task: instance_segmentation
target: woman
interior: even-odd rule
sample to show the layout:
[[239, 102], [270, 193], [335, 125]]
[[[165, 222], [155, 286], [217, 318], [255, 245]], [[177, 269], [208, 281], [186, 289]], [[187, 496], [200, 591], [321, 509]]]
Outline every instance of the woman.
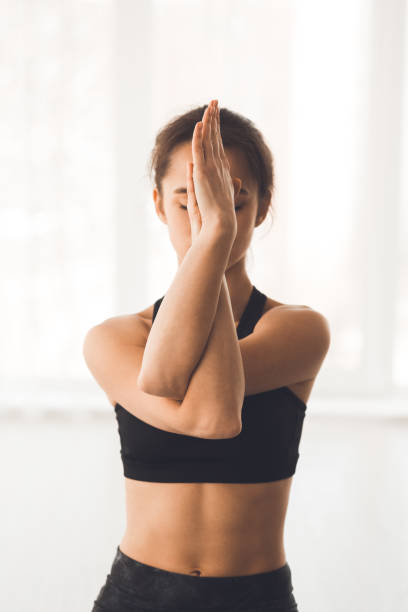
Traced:
[[158, 134], [151, 161], [155, 174], [154, 202], [158, 216], [166, 225], [178, 258], [178, 270], [166, 294], [142, 312], [107, 319], [89, 331], [84, 341], [84, 356], [90, 370], [112, 404], [117, 417], [126, 488], [127, 526], [106, 579], [94, 604], [93, 612], [190, 611], [298, 611], [283, 543], [284, 524], [292, 478], [295, 471], [306, 403], [329, 346], [329, 329], [326, 317], [308, 306], [284, 304], [266, 296], [252, 284], [245, 270], [245, 259], [254, 228], [262, 223], [271, 205], [273, 189], [273, 158], [259, 131], [247, 119], [226, 109], [219, 110], [216, 99], [207, 106], [196, 108], [171, 122]]

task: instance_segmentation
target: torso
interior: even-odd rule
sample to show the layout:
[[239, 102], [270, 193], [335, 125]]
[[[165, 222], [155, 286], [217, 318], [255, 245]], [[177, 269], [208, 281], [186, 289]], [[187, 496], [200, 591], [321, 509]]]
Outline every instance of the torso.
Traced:
[[[273, 482], [240, 484], [234, 483], [164, 483], [139, 481], [125, 478], [127, 526], [119, 546], [123, 553], [141, 562], [170, 571], [199, 576], [236, 576], [271, 571], [284, 565], [286, 561], [284, 546], [284, 525], [292, 477]], [[306, 403], [312, 390], [314, 379], [290, 385], [290, 389]], [[291, 308], [307, 308], [307, 306], [292, 306], [283, 304], [267, 297], [263, 313], [274, 307]], [[153, 306], [128, 317], [130, 325], [133, 316], [141, 317], [151, 326]], [[115, 405], [114, 398], [109, 398], [110, 402]]]

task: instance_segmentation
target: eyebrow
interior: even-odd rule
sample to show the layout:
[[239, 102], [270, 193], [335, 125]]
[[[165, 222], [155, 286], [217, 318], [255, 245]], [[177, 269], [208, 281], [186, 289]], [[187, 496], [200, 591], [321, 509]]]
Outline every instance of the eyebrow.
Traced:
[[[183, 187], [179, 187], [174, 190], [173, 193], [178, 194], [183, 194], [187, 193], [187, 189]], [[249, 195], [249, 193], [245, 188], [241, 188], [240, 191], [240, 193], [244, 193], [245, 195]]]

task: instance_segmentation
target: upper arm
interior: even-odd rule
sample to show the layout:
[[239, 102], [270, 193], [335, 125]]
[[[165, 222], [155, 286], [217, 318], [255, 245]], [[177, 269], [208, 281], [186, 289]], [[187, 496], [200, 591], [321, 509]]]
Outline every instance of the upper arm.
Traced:
[[252, 333], [239, 341], [245, 374], [245, 395], [250, 395], [285, 386], [313, 378], [317, 375], [330, 344], [330, 332], [327, 319], [320, 312], [307, 308], [284, 308], [276, 307], [266, 312], [257, 323]]
[[131, 321], [126, 317], [111, 318], [93, 327], [87, 332], [83, 344], [83, 355], [88, 368], [98, 384], [105, 392], [112, 404], [117, 402], [130, 412], [146, 422], [158, 428], [177, 433], [212, 438], [221, 437], [221, 432], [210, 432], [202, 431], [199, 424], [199, 407], [190, 405], [186, 401], [150, 394], [138, 386], [138, 378], [141, 368], [147, 335], [146, 326], [141, 317], [133, 315]]

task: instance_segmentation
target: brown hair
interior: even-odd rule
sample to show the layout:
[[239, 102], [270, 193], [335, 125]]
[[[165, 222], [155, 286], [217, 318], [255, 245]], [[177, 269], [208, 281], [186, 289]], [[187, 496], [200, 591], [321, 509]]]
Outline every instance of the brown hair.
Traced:
[[[258, 211], [263, 198], [267, 196], [267, 189], [271, 191], [272, 195], [267, 209], [273, 212], [272, 203], [272, 198], [275, 186], [274, 181], [274, 162], [272, 153], [267, 145], [261, 132], [257, 129], [252, 121], [241, 115], [226, 108], [220, 108], [220, 129], [224, 147], [236, 147], [242, 150], [247, 160], [251, 173], [258, 185]], [[171, 153], [174, 148], [181, 143], [192, 141], [195, 124], [202, 120], [207, 104], [193, 109], [170, 120], [158, 133], [156, 137], [154, 147], [151, 153], [148, 166], [149, 175], [156, 187], [160, 196], [162, 197], [162, 181], [168, 171]]]

